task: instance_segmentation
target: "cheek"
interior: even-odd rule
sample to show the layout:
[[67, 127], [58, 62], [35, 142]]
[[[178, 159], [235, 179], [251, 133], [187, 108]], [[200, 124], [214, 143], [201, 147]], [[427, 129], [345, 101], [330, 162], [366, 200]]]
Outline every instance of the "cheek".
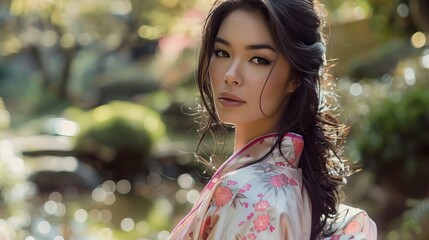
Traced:
[[219, 82], [223, 81], [223, 76], [220, 70], [220, 68], [213, 60], [210, 62], [209, 69], [209, 75], [210, 83], [212, 87], [212, 88], [219, 84]]
[[278, 110], [287, 98], [286, 97], [287, 93], [286, 88], [287, 80], [283, 77], [278, 77], [274, 78], [270, 78], [265, 87], [265, 88], [262, 93], [262, 109], [269, 115], [273, 114], [274, 112]]

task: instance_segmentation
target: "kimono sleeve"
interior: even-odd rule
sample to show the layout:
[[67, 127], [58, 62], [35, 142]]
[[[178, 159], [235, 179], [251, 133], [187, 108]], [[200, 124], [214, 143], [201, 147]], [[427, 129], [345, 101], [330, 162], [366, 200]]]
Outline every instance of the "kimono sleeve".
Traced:
[[368, 215], [365, 211], [356, 208], [348, 207], [350, 206], [341, 205], [340, 208], [342, 211], [347, 212], [349, 216], [345, 216], [341, 223], [338, 224], [339, 228], [336, 233], [332, 236], [324, 239], [325, 240], [330, 240], [334, 239], [343, 240], [351, 240], [349, 239], [358, 240], [377, 240], [377, 228], [375, 223]]

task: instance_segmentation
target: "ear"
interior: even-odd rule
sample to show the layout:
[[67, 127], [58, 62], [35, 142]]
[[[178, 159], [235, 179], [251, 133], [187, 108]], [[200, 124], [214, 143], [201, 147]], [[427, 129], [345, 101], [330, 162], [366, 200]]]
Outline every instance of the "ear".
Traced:
[[289, 82], [286, 87], [286, 93], [289, 94], [290, 94], [296, 91], [301, 84], [301, 79], [294, 75], [292, 75], [289, 80]]

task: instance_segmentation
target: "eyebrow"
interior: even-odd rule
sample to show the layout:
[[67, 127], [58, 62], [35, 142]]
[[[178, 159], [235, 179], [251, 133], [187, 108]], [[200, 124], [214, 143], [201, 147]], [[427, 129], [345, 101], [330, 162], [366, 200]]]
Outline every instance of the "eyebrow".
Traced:
[[[275, 48], [268, 44], [251, 44], [253, 45], [248, 45], [244, 48], [247, 50], [255, 50], [264, 49], [268, 49], [272, 51], [277, 52], [275, 49]], [[215, 40], [215, 42], [218, 42], [227, 46], [229, 47], [232, 45], [229, 42], [222, 38], [218, 37], [216, 37]]]

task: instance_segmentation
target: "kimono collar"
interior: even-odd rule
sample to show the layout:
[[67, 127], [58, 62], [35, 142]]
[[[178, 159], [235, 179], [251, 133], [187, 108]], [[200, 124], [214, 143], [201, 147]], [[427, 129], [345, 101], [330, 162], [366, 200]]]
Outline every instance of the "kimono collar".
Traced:
[[297, 168], [304, 144], [303, 136], [293, 133], [288, 133], [283, 136], [281, 144], [281, 153], [277, 146], [274, 146], [276, 143], [279, 135], [276, 133], [270, 133], [256, 138], [248, 143], [224, 162], [213, 177], [215, 178], [232, 171], [257, 161], [264, 157], [274, 147], [274, 151], [266, 157], [272, 157], [275, 159], [276, 165], [287, 166]]

